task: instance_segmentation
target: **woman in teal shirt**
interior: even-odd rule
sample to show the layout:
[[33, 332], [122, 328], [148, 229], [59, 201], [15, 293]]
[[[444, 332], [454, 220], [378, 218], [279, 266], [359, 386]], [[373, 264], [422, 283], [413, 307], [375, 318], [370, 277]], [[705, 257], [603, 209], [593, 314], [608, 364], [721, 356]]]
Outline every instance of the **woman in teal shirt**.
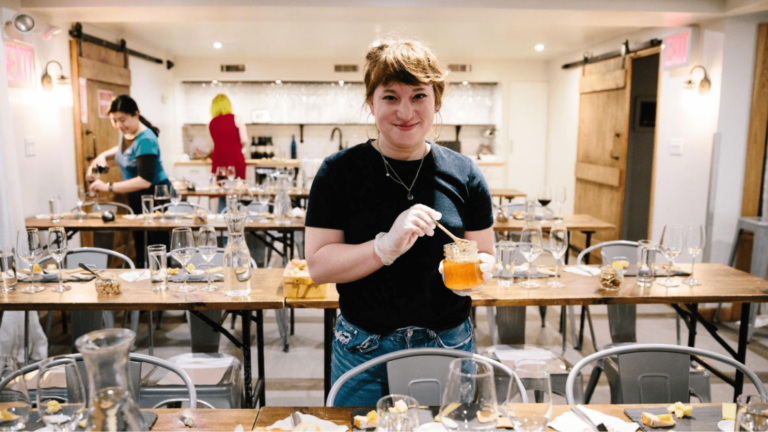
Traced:
[[[112, 100], [109, 115], [113, 126], [120, 131], [120, 140], [118, 145], [101, 153], [91, 164], [88, 171], [91, 172], [96, 165], [107, 166], [107, 159], [114, 158], [121, 171], [123, 181], [112, 183], [105, 183], [100, 180], [94, 180], [89, 190], [127, 194], [128, 205], [138, 214], [142, 213], [141, 202], [141, 195], [153, 195], [155, 185], [170, 185], [167, 175], [162, 165], [158, 140], [159, 130], [141, 116], [136, 101], [127, 95], [119, 95]], [[134, 231], [134, 240], [136, 248], [136, 263], [144, 263], [145, 247], [143, 233]], [[150, 244], [169, 244], [168, 232], [150, 231], [147, 236]]]

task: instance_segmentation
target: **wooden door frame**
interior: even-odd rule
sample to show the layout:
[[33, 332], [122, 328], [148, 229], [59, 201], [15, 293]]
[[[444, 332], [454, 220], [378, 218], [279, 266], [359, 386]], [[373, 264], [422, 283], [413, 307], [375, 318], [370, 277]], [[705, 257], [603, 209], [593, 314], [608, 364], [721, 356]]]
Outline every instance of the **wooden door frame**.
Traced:
[[750, 117], [748, 133], [741, 216], [758, 216], [759, 211], [760, 197], [763, 181], [763, 172], [766, 149], [766, 140], [768, 121], [768, 23], [763, 23], [758, 25], [758, 34], [752, 92]]
[[79, 48], [77, 39], [70, 39], [70, 51], [71, 79], [73, 103], [73, 115], [75, 142], [75, 150], [76, 172], [78, 173], [76, 176], [78, 186], [85, 186], [84, 169], [82, 162], [83, 158], [83, 146], [81, 118], [80, 84], [79, 81], [80, 74], [79, 61]]

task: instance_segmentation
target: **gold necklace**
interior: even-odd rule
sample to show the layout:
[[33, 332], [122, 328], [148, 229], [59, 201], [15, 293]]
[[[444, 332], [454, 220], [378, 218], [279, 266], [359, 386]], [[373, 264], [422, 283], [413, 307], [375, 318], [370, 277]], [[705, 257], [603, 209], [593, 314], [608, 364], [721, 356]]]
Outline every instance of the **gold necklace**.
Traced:
[[[407, 198], [410, 201], [415, 198], [411, 192], [419, 175], [423, 163], [428, 151], [428, 147], [425, 143], [425, 151], [421, 161], [415, 177], [410, 187], [406, 186], [406, 185], [400, 178], [395, 171], [393, 167], [389, 164], [384, 156], [382, 151], [377, 147], [375, 147], [382, 157], [385, 166], [386, 176], [390, 178], [397, 183], [401, 184], [406, 189], [408, 193]], [[390, 169], [394, 177], [390, 176]]]

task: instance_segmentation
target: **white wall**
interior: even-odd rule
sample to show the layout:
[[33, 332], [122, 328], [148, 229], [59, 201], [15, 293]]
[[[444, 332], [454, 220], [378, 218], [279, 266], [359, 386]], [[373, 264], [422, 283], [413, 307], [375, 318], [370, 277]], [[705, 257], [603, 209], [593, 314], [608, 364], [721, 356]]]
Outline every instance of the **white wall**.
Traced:
[[[711, 25], [699, 31], [699, 42], [692, 57], [692, 64], [704, 64], [712, 83], [712, 89], [706, 97], [683, 89], [683, 82], [688, 77], [689, 66], [662, 73], [659, 100], [658, 132], [656, 158], [656, 179], [654, 192], [651, 237], [658, 240], [665, 223], [705, 223], [712, 141], [718, 114], [724, 36]], [[572, 212], [577, 143], [579, 99], [578, 86], [582, 68], [562, 69], [563, 64], [576, 61], [582, 56], [580, 51], [550, 63], [550, 85], [548, 139], [548, 182], [553, 187], [566, 185], [569, 197], [563, 211]], [[682, 29], [648, 29], [587, 49], [596, 55], [617, 49], [625, 38], [630, 40], [630, 47], [652, 39], [678, 33]], [[669, 141], [674, 138], [683, 138], [684, 145], [682, 157], [669, 155]]]

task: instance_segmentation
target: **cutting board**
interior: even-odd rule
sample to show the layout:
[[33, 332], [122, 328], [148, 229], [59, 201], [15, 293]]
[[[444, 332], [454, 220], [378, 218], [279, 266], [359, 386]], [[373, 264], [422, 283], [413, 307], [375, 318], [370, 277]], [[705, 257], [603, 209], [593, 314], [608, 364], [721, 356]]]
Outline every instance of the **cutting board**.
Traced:
[[676, 426], [665, 428], [653, 428], [642, 424], [642, 412], [647, 412], [656, 415], [668, 413], [666, 408], [638, 409], [625, 409], [624, 411], [627, 416], [640, 425], [641, 429], [647, 432], [654, 431], [663, 431], [667, 430], [682, 431], [719, 431], [718, 422], [722, 421], [722, 407], [718, 406], [712, 407], [694, 407], [691, 418], [675, 419]]

